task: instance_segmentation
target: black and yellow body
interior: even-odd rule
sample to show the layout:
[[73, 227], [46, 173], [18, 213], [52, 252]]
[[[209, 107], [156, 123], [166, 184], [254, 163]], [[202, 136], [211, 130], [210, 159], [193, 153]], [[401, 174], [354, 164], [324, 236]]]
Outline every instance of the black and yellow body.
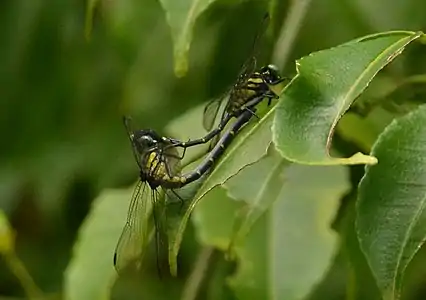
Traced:
[[235, 136], [242, 127], [249, 121], [252, 116], [251, 112], [245, 110], [236, 120], [226, 131], [221, 138], [198, 166], [196, 169], [189, 172], [181, 175], [168, 177], [168, 176], [162, 178], [161, 186], [168, 188], [179, 188], [194, 181], [198, 179], [206, 173], [221, 156], [225, 150], [233, 140]]
[[[168, 141], [175, 147], [187, 148], [193, 146], [206, 143], [222, 132], [229, 121], [233, 118], [237, 118], [245, 112], [250, 112], [254, 117], [256, 110], [256, 106], [265, 99], [268, 99], [268, 105], [270, 105], [272, 99], [276, 99], [280, 96], [270, 88], [281, 83], [286, 79], [280, 77], [276, 68], [272, 64], [262, 68], [259, 72], [255, 72], [246, 80], [241, 77], [237, 84], [234, 85], [229, 94], [229, 98], [219, 123], [217, 127], [209, 132], [205, 137], [184, 142], [172, 139]], [[209, 131], [213, 126], [214, 121], [221, 105], [221, 101], [214, 100], [207, 105], [204, 111], [204, 127]]]
[[[201, 138], [192, 140], [186, 142], [171, 140], [175, 147], [181, 147], [185, 148], [206, 143], [211, 140], [221, 132], [232, 118], [236, 118], [244, 112], [248, 111], [255, 115], [256, 105], [265, 99], [268, 99], [268, 105], [270, 105], [272, 99], [277, 99], [279, 95], [273, 87], [279, 85], [286, 79], [281, 77], [277, 67], [273, 65], [267, 65], [257, 70], [257, 61], [255, 56], [259, 40], [266, 29], [269, 21], [269, 16], [267, 13], [262, 22], [261, 28], [255, 38], [253, 45], [252, 54], [246, 62], [244, 63], [236, 82], [226, 94], [228, 97], [222, 97], [209, 102], [204, 109], [203, 124], [204, 128], [208, 131], [208, 134]], [[224, 109], [219, 122], [216, 128], [212, 129], [221, 106], [222, 101], [226, 98], [229, 98]]]
[[138, 162], [140, 169], [140, 178], [145, 181], [154, 189], [159, 186], [170, 189], [177, 189], [198, 179], [212, 167], [216, 160], [220, 158], [224, 151], [231, 142], [236, 134], [250, 119], [253, 115], [248, 111], [244, 111], [226, 131], [215, 146], [195, 169], [185, 174], [181, 174], [178, 165], [180, 157], [174, 147], [165, 147], [171, 144], [168, 138], [161, 137], [151, 130], [144, 130], [136, 131], [132, 136], [132, 144], [138, 158]]
[[[272, 88], [283, 81], [276, 67], [270, 65], [263, 67], [256, 71], [256, 59], [254, 55], [244, 64], [237, 81], [228, 93], [228, 99], [217, 127], [212, 129], [224, 98], [217, 99], [209, 103], [204, 110], [203, 126], [209, 133], [202, 138], [186, 142], [182, 142], [171, 138], [160, 136], [152, 130], [131, 130], [128, 117], [123, 120], [131, 143], [134, 156], [139, 168], [139, 182], [132, 197], [126, 223], [116, 249], [114, 257], [114, 265], [119, 273], [129, 262], [140, 259], [143, 253], [143, 248], [149, 239], [147, 230], [148, 224], [146, 220], [151, 210], [154, 217], [154, 225], [157, 249], [157, 266], [159, 265], [158, 254], [165, 247], [162, 239], [164, 226], [162, 218], [165, 210], [165, 203], [159, 200], [157, 188], [161, 187], [172, 191], [195, 181], [205, 174], [221, 156], [239, 130], [255, 115], [257, 104], [268, 98], [268, 105], [275, 98], [279, 96]], [[199, 165], [193, 170], [185, 174], [181, 174], [180, 162], [187, 147], [205, 143], [211, 140], [222, 132], [232, 118], [235, 118], [235, 122], [230, 124], [219, 140]], [[184, 153], [180, 156], [176, 147], [184, 147]], [[255, 39], [255, 46], [259, 35]], [[268, 15], [263, 21], [268, 20]], [[149, 205], [153, 209], [148, 209]]]
[[130, 204], [127, 220], [117, 245], [114, 256], [114, 266], [119, 274], [131, 261], [139, 264], [148, 241], [149, 237], [147, 217], [150, 210], [146, 207], [150, 206], [153, 215], [157, 254], [157, 267], [161, 276], [161, 268], [160, 253], [167, 249], [166, 243], [164, 218], [165, 214], [165, 203], [159, 200], [157, 189], [160, 187], [164, 189], [177, 189], [198, 179], [211, 169], [216, 160], [219, 159], [236, 134], [253, 116], [251, 112], [245, 110], [226, 131], [215, 146], [195, 169], [185, 174], [180, 174], [180, 161], [184, 156], [179, 156], [176, 147], [169, 147], [171, 139], [160, 136], [152, 130], [131, 130], [128, 117], [124, 120], [135, 158], [139, 168], [139, 181], [134, 191]]

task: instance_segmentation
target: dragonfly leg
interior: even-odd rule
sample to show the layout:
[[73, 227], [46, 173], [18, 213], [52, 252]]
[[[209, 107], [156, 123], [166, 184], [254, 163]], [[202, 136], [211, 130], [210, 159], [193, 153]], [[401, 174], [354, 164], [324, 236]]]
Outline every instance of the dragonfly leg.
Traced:
[[[181, 155], [177, 155], [168, 153], [166, 155], [170, 157], [175, 158], [180, 160], [184, 158], [186, 152], [186, 148], [184, 148], [183, 153]], [[168, 150], [166, 149], [173, 147], [178, 147], [174, 145], [166, 145], [168, 146], [164, 147], [164, 150]]]
[[270, 83], [270, 85], [275, 85], [280, 83], [286, 80], [288, 80], [291, 78], [285, 77], [278, 79], [277, 80]]
[[185, 201], [184, 200], [175, 190], [171, 189], [171, 192], [179, 199], [180, 203], [180, 210], [182, 210]]
[[268, 98], [268, 101], [267, 106], [270, 106], [272, 101], [272, 99], [277, 99], [278, 97], [277, 95], [270, 91], [268, 91], [265, 95], [266, 98]]
[[166, 171], [167, 174], [169, 178], [172, 178], [173, 175], [172, 174], [170, 167], [168, 163], [164, 163]]
[[257, 118], [259, 121], [260, 117], [256, 114], [256, 109], [253, 107], [246, 107], [245, 106], [244, 111], [247, 111], [251, 113], [252, 115], [253, 116]]

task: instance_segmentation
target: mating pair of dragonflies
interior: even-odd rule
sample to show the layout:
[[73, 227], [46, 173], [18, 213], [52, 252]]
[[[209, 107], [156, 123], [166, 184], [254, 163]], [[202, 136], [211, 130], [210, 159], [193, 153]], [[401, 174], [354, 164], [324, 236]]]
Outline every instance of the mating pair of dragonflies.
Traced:
[[[205, 108], [203, 118], [203, 126], [208, 132], [204, 137], [185, 142], [159, 135], [151, 129], [135, 130], [131, 127], [129, 118], [125, 117], [124, 122], [131, 144], [134, 156], [139, 168], [139, 181], [135, 189], [131, 200], [126, 223], [116, 248], [114, 256], [114, 266], [119, 273], [130, 263], [140, 263], [144, 252], [151, 235], [146, 215], [149, 214], [149, 206], [153, 217], [157, 250], [157, 268], [159, 263], [159, 248], [163, 246], [164, 233], [166, 225], [163, 218], [165, 204], [158, 199], [158, 188], [173, 192], [177, 197], [183, 201], [175, 190], [197, 180], [213, 168], [214, 163], [219, 159], [234, 137], [256, 114], [256, 108], [259, 103], [266, 100], [269, 106], [272, 100], [278, 98], [275, 87], [284, 81], [275, 66], [271, 65], [257, 68], [256, 51], [259, 39], [266, 30], [270, 17], [266, 15], [263, 19], [261, 28], [255, 38], [251, 54], [244, 64], [235, 84], [228, 90], [226, 97], [222, 97], [209, 102]], [[193, 170], [184, 174], [180, 174], [180, 162], [184, 155], [186, 148], [203, 144], [211, 142], [209, 151], [201, 163]], [[227, 98], [217, 126], [213, 129], [223, 101]], [[183, 148], [183, 154], [179, 155], [177, 148]], [[228, 125], [232, 119], [236, 120]], [[146, 200], [151, 199], [150, 203]]]

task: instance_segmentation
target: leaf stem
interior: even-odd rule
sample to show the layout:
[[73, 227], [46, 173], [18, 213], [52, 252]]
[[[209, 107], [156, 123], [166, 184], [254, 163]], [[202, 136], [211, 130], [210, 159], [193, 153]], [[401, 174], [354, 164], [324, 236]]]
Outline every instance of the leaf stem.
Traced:
[[40, 299], [45, 297], [42, 292], [36, 284], [23, 263], [16, 254], [16, 253], [11, 251], [7, 253], [3, 253], [6, 262], [9, 268], [14, 274], [20, 282], [28, 298], [33, 299]]
[[281, 29], [280, 34], [275, 47], [272, 60], [274, 64], [276, 64], [280, 70], [283, 70], [287, 61], [295, 39], [308, 9], [311, 0], [292, 0], [288, 12], [286, 19]]
[[200, 252], [198, 256], [193, 269], [185, 285], [183, 290], [181, 300], [196, 300], [198, 292], [201, 285], [205, 276], [210, 259], [214, 252], [214, 247], [204, 247]]

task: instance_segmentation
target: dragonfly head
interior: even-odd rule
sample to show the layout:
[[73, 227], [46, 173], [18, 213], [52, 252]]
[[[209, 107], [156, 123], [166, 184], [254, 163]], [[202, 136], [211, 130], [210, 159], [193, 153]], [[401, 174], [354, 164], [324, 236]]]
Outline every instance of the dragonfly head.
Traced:
[[260, 73], [262, 77], [263, 80], [268, 84], [269, 84], [273, 85], [282, 81], [282, 79], [279, 73], [279, 72], [278, 68], [274, 65], [270, 64], [266, 66], [265, 66], [260, 69]]
[[146, 129], [148, 130], [138, 130], [133, 132], [133, 135], [132, 140], [137, 152], [141, 154], [152, 149], [157, 146], [160, 141], [161, 141], [161, 137], [151, 129]]

